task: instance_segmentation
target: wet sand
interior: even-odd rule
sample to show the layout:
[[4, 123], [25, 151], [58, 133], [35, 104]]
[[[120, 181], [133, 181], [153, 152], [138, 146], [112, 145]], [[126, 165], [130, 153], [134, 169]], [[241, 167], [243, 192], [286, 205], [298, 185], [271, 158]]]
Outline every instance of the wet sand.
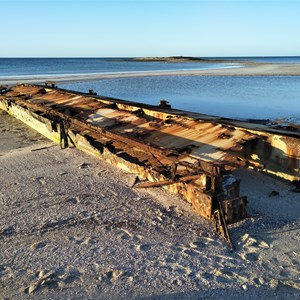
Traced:
[[215, 69], [187, 70], [159, 71], [132, 72], [124, 73], [112, 73], [90, 74], [76, 74], [60, 76], [24, 76], [9, 78], [4, 78], [0, 79], [0, 84], [16, 84], [17, 82], [32, 83], [41, 83], [47, 80], [52, 80], [56, 82], [88, 81], [129, 77], [161, 76], [168, 76], [172, 75], [177, 76], [229, 76], [300, 76], [300, 64], [289, 64], [267, 63], [242, 63], [239, 67]]
[[[246, 170], [239, 170], [236, 175], [241, 179], [241, 194], [249, 197], [249, 218], [229, 228], [237, 251], [231, 253], [222, 238], [213, 234], [213, 224], [194, 213], [187, 202], [159, 188], [144, 191], [130, 188], [135, 177], [75, 149], [62, 149], [11, 117], [0, 111], [0, 299], [105, 299], [300, 299], [300, 210], [299, 193], [294, 193], [292, 185]], [[278, 191], [280, 195], [269, 197], [271, 191]]]

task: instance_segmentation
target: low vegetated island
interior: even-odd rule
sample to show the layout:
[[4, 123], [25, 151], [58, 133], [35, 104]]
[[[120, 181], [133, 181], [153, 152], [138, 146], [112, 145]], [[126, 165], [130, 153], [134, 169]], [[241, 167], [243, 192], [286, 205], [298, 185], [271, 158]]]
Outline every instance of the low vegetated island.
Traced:
[[196, 57], [182, 56], [171, 56], [169, 57], [137, 57], [132, 59], [135, 61], [150, 61], [169, 62], [187, 62], [191, 61], [196, 62], [205, 62], [209, 60], [205, 59], [204, 59]]
[[176, 63], [191, 62], [202, 63], [221, 62], [230, 62], [234, 60], [228, 60], [209, 58], [192, 57], [188, 56], [171, 56], [169, 57], [137, 57], [129, 59], [125, 59], [129, 61], [140, 62], [165, 62]]

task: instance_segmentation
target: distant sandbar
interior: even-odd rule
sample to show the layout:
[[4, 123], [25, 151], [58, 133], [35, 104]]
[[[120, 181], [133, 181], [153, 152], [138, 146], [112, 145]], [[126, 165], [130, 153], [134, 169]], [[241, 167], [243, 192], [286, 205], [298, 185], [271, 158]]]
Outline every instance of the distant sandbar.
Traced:
[[41, 83], [47, 80], [50, 80], [58, 82], [91, 81], [104, 79], [108, 79], [154, 76], [300, 76], [300, 64], [278, 63], [266, 63], [245, 62], [241, 63], [237, 63], [233, 65], [230, 62], [227, 67], [212, 69], [181, 70], [151, 71], [123, 72], [91, 74], [52, 75], [44, 75], [4, 77], [0, 78], [0, 85], [5, 84], [15, 84], [19, 82], [30, 83]]

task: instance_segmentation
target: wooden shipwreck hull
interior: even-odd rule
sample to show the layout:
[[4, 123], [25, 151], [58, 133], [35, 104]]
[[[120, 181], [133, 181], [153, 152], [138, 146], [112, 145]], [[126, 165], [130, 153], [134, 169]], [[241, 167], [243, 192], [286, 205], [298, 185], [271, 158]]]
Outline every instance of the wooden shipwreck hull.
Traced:
[[239, 181], [232, 175], [232, 171], [239, 167], [251, 167], [291, 181], [299, 181], [300, 160], [299, 129], [289, 130], [186, 112], [172, 109], [163, 101], [160, 106], [153, 106], [95, 95], [92, 91], [87, 94], [59, 89], [53, 84], [40, 85], [18, 84], [13, 87], [0, 87], [0, 107], [55, 142], [60, 143], [62, 147], [76, 147], [132, 173], [136, 173], [140, 178], [148, 181], [136, 185], [136, 187], [145, 187], [162, 186], [175, 193], [182, 195], [192, 206], [196, 212], [208, 219], [217, 219], [217, 230], [228, 239], [226, 224], [237, 222], [246, 216], [246, 196], [239, 196]]

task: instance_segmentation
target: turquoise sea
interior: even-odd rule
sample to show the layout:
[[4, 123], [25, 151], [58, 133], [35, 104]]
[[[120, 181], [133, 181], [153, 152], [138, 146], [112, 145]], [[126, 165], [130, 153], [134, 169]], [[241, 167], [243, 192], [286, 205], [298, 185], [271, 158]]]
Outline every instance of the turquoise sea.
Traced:
[[[59, 86], [68, 89], [86, 92], [91, 89], [102, 95], [151, 104], [157, 104], [161, 98], [170, 102], [172, 107], [190, 111], [238, 119], [274, 119], [283, 118], [300, 123], [300, 76], [177, 76], [155, 76], [106, 79], [94, 81], [87, 81], [59, 84]], [[300, 57], [249, 57], [229, 58], [221, 58], [229, 61], [224, 63], [212, 62], [202, 64], [192, 62], [184, 63], [144, 62], [136, 62], [114, 58], [0, 58], [0, 85], [2, 79], [20, 76], [87, 74], [94, 74], [174, 70], [187, 70], [236, 67], [232, 60], [278, 63], [300, 63]]]

